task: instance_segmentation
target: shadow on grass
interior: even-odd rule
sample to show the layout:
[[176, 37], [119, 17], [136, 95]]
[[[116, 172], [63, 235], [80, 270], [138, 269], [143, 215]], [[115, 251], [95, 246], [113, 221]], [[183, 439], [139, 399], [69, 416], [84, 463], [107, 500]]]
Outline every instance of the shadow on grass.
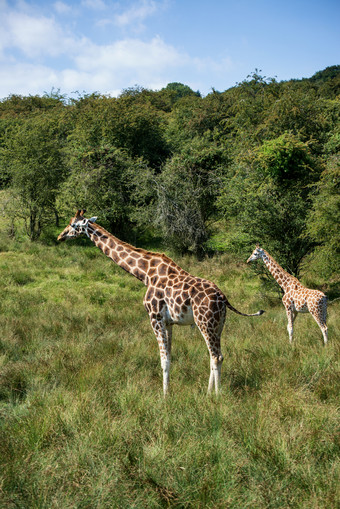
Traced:
[[228, 387], [233, 394], [240, 396], [257, 393], [261, 389], [262, 381], [262, 375], [257, 371], [252, 372], [248, 373], [244, 373], [240, 371], [233, 370], [226, 373], [227, 383]]
[[26, 373], [21, 362], [18, 363], [11, 363], [3, 369], [0, 379], [0, 401], [11, 402], [21, 402], [25, 400], [27, 392], [27, 378]]

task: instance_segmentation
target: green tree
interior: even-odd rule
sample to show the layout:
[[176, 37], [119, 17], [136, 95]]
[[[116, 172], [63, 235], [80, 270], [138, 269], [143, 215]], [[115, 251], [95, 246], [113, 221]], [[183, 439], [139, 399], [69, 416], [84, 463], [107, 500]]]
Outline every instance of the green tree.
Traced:
[[[226, 219], [233, 224], [235, 233], [232, 242], [240, 248], [244, 257], [256, 242], [282, 261], [284, 268], [297, 277], [301, 270], [303, 258], [312, 250], [313, 243], [309, 237], [303, 235], [305, 231], [307, 217], [312, 205], [311, 197], [312, 189], [309, 185], [316, 181], [320, 173], [320, 168], [316, 160], [311, 154], [308, 144], [303, 143], [288, 132], [278, 138], [264, 143], [246, 158], [238, 162], [232, 176], [228, 178], [219, 202]], [[266, 273], [261, 265], [257, 268], [266, 279]]]
[[27, 233], [32, 241], [38, 239], [44, 226], [55, 212], [55, 201], [59, 187], [65, 176], [65, 167], [62, 155], [62, 150], [64, 141], [60, 135], [58, 116], [47, 114], [43, 112], [28, 118], [7, 131], [3, 146], [1, 150], [1, 163], [5, 171], [9, 175], [14, 207], [9, 211], [12, 216], [24, 219]]
[[62, 110], [67, 102], [66, 96], [59, 93], [59, 91], [52, 90], [50, 94], [45, 93], [43, 96], [34, 95], [24, 96], [13, 94], [5, 98], [0, 101], [0, 116], [2, 117], [6, 116], [17, 117], [25, 117], [29, 116], [33, 113], [51, 110]]
[[314, 240], [317, 245], [314, 254], [314, 259], [317, 263], [318, 271], [326, 278], [338, 278], [340, 271], [340, 132], [338, 129], [330, 139], [326, 148], [327, 158], [327, 163], [326, 168], [316, 186], [317, 192], [314, 196], [313, 201], [312, 208], [308, 217], [307, 226], [307, 234]]
[[165, 88], [165, 90], [170, 91], [174, 93], [175, 100], [177, 100], [183, 97], [190, 96], [194, 96], [201, 97], [201, 95], [199, 91], [194, 92], [190, 87], [181, 83], [177, 82], [173, 82], [168, 84]]
[[180, 153], [174, 155], [165, 165], [162, 172], [156, 180], [156, 188], [158, 197], [157, 206], [156, 224], [160, 225], [164, 237], [170, 244], [181, 252], [191, 251], [198, 255], [202, 255], [209, 235], [209, 224], [216, 216], [216, 198], [219, 192], [225, 167], [228, 163], [228, 157], [224, 147], [214, 142], [206, 137], [197, 137], [185, 145]]
[[106, 140], [118, 147], [125, 149], [133, 157], [143, 157], [151, 167], [158, 169], [170, 153], [164, 135], [164, 124], [166, 120], [164, 112], [157, 109], [152, 102], [148, 93], [142, 92], [133, 93], [130, 89], [128, 93], [124, 93], [116, 100], [110, 104], [110, 108], [106, 123], [103, 127], [103, 134]]
[[262, 145], [255, 150], [255, 163], [257, 177], [264, 180], [271, 179], [284, 191], [288, 188], [298, 188], [302, 194], [308, 192], [307, 186], [317, 180], [320, 175], [320, 170], [317, 166], [315, 157], [311, 154], [310, 145], [302, 142], [299, 138], [290, 132], [286, 132], [277, 138], [264, 141]]
[[151, 167], [157, 168], [163, 163], [169, 153], [167, 144], [164, 137], [165, 112], [157, 109], [150, 98], [150, 92], [139, 88], [132, 88], [124, 91], [118, 99], [93, 94], [79, 98], [74, 104], [73, 112], [74, 128], [69, 145], [85, 147], [91, 147], [94, 151], [100, 144], [106, 144], [123, 149], [132, 157], [143, 157]]
[[76, 153], [71, 160], [72, 169], [68, 178], [64, 183], [58, 198], [58, 210], [62, 215], [68, 217], [76, 208], [83, 207], [98, 215], [111, 231], [124, 238], [131, 238], [131, 230], [135, 224], [141, 225], [147, 222], [147, 207], [151, 199], [148, 186], [152, 173], [147, 164], [142, 158], [133, 158], [124, 150], [105, 143], [94, 148], [86, 147], [79, 147]]

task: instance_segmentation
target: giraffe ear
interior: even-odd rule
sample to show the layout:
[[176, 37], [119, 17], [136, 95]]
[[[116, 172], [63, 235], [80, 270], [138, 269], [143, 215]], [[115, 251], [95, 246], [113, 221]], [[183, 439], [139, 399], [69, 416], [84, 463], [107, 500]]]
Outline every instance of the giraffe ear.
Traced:
[[89, 220], [89, 222], [95, 223], [97, 219], [97, 216], [93, 216], [95, 217], [91, 217]]

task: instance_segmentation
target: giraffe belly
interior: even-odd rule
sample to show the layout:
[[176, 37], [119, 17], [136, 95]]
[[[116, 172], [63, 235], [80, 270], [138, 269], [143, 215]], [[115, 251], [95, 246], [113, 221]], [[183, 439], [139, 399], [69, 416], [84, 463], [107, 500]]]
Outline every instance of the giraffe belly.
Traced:
[[174, 308], [171, 306], [167, 306], [167, 312], [166, 310], [167, 319], [168, 319], [170, 323], [180, 325], [191, 325], [195, 323], [194, 320], [192, 308], [191, 306], [186, 307], [186, 310], [178, 310]]
[[306, 302], [302, 303], [296, 302], [293, 303], [294, 309], [295, 311], [301, 313], [308, 313], [308, 308]]

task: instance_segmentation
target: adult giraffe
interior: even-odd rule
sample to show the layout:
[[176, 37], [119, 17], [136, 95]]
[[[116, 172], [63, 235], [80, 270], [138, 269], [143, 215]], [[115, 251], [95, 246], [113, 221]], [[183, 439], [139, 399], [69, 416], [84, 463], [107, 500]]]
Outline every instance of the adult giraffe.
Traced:
[[287, 272], [263, 249], [258, 244], [255, 249], [247, 261], [247, 263], [260, 259], [262, 259], [271, 274], [284, 291], [284, 295], [282, 301], [285, 307], [288, 321], [287, 329], [290, 343], [293, 341], [293, 324], [298, 312], [306, 313], [310, 312], [322, 331], [324, 344], [326, 345], [328, 338], [328, 331], [326, 323], [327, 313], [327, 297], [323, 292], [305, 287], [293, 276]]
[[204, 338], [210, 354], [210, 375], [208, 389], [210, 393], [214, 385], [217, 394], [220, 386], [221, 368], [223, 358], [220, 345], [220, 338], [224, 323], [227, 308], [243, 316], [252, 316], [261, 315], [263, 311], [248, 315], [240, 312], [235, 309], [215, 284], [207, 280], [193, 276], [181, 268], [171, 259], [166, 255], [137, 248], [118, 239], [96, 223], [96, 216], [89, 219], [84, 217], [85, 210], [78, 210], [76, 214], [58, 237], [58, 240], [64, 240], [86, 234], [96, 246], [117, 264], [143, 282], [147, 289], [144, 301], [144, 305], [149, 315], [152, 328], [156, 336], [160, 350], [161, 364], [163, 371], [163, 387], [164, 395], [168, 393], [169, 381], [172, 329], [172, 325], [190, 325], [196, 323]]

